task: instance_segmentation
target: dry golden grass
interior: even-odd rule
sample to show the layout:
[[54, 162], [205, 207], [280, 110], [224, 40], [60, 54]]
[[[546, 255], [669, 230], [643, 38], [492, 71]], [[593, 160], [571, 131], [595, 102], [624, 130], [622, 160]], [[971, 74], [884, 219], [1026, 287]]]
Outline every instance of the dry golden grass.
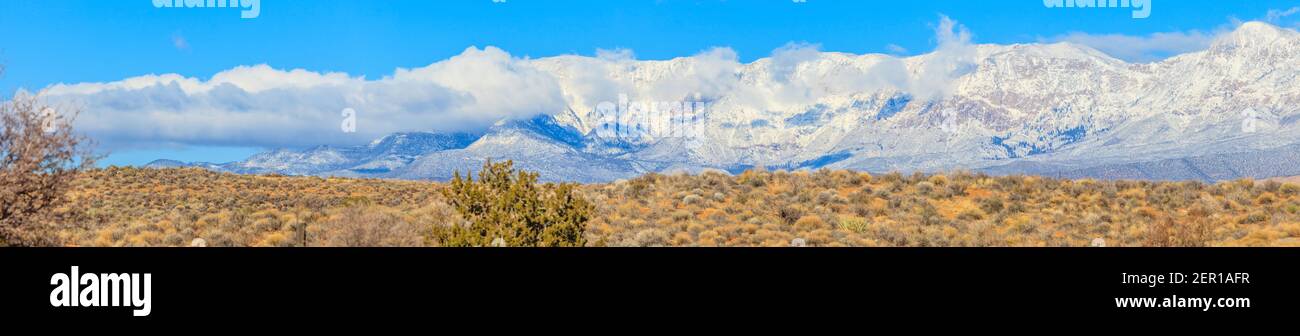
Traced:
[[[1222, 183], [1066, 180], [1029, 176], [996, 177], [964, 173], [941, 175], [872, 174], [824, 170], [814, 172], [750, 171], [735, 177], [714, 173], [696, 176], [652, 174], [625, 181], [582, 186], [581, 193], [596, 206], [596, 217], [586, 225], [588, 246], [789, 246], [797, 237], [810, 246], [1087, 246], [1095, 238], [1104, 238], [1109, 246], [1300, 246], [1300, 188], [1293, 184], [1241, 180]], [[55, 235], [68, 246], [187, 246], [197, 237], [213, 246], [426, 246], [433, 227], [464, 221], [441, 199], [440, 184], [427, 182], [219, 174], [197, 169], [160, 169], [111, 168], [87, 172], [77, 180], [72, 206], [82, 211], [79, 220], [65, 224]]]
[[459, 217], [441, 199], [436, 184], [424, 182], [329, 178], [221, 174], [199, 169], [158, 169], [110, 168], [83, 172], [70, 196], [79, 220], [64, 224], [56, 234], [64, 244], [78, 246], [189, 246], [194, 239], [201, 238], [210, 246], [424, 246], [433, 225], [450, 223]]
[[590, 240], [613, 246], [787, 246], [798, 237], [811, 246], [1088, 246], [1094, 238], [1104, 238], [1108, 246], [1300, 246], [1300, 186], [1272, 181], [1259, 182], [1243, 180], [1222, 183], [1066, 180], [1029, 176], [996, 177], [958, 172], [946, 175], [870, 174], [846, 171], [759, 172], [750, 171], [735, 177], [714, 173], [695, 176], [651, 174], [627, 181], [587, 186], [587, 195], [598, 207], [598, 216], [589, 227]]

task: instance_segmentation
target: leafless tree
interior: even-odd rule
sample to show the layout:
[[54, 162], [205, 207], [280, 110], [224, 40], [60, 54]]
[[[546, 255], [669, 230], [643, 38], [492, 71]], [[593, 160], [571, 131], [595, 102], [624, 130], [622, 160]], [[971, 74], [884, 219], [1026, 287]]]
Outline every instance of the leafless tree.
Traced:
[[58, 210], [69, 202], [67, 194], [79, 172], [92, 167], [97, 158], [89, 149], [89, 140], [74, 133], [71, 127], [76, 112], [60, 119], [52, 107], [42, 103], [39, 96], [20, 92], [7, 102], [0, 103], [0, 246], [45, 246], [59, 244], [53, 229], [66, 219], [67, 212]]

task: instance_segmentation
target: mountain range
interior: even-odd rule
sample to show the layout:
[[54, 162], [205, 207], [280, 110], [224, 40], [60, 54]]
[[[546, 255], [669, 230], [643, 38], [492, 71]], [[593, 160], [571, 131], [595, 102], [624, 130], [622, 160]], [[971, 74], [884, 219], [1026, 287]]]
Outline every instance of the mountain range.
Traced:
[[657, 61], [602, 61], [582, 56], [561, 56], [528, 60], [532, 66], [554, 77], [565, 92], [591, 92], [594, 77], [616, 79], [619, 85], [608, 88], [640, 98], [654, 97], [704, 106], [686, 119], [669, 120], [691, 125], [686, 135], [640, 131], [652, 126], [653, 111], [633, 108], [611, 120], [606, 106], [570, 94], [564, 111], [540, 111], [536, 117], [502, 120], [486, 130], [469, 133], [406, 132], [388, 135], [365, 145], [273, 150], [233, 163], [154, 161], [149, 167], [196, 166], [223, 172], [439, 180], [479, 168], [485, 160], [513, 160], [520, 168], [540, 172], [544, 180], [584, 182], [613, 181], [652, 172], [741, 171], [756, 167], [775, 169], [852, 169], [873, 172], [967, 170], [1001, 174], [1032, 174], [1078, 178], [1179, 180], [1187, 179], [1208, 181], [1300, 175], [1300, 32], [1250, 21], [1218, 37], [1209, 48], [1151, 63], [1128, 63], [1085, 46], [1069, 43], [964, 46], [906, 58], [825, 52], [795, 60], [766, 58], [732, 68], [717, 66], [697, 57]]

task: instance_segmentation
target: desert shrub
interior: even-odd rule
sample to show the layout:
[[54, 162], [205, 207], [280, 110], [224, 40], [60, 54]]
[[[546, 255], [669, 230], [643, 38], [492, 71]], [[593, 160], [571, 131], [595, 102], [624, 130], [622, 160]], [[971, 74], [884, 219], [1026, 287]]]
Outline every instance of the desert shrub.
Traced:
[[941, 187], [946, 186], [949, 180], [946, 176], [942, 175], [933, 175], [927, 180], [933, 186]]
[[[345, 209], [322, 224], [322, 238], [319, 245], [342, 247], [409, 247], [422, 246], [427, 235], [424, 231], [428, 227], [406, 222], [397, 215], [379, 206], [352, 206]], [[288, 244], [293, 242], [286, 236], [271, 244]]]
[[639, 231], [635, 234], [630, 241], [626, 241], [624, 245], [626, 246], [641, 247], [651, 247], [666, 246], [670, 239], [669, 235], [663, 230], [655, 228], [650, 228]]
[[778, 209], [778, 216], [788, 225], [792, 225], [798, 220], [803, 217], [804, 212], [801, 208], [793, 206], [788, 206]]
[[902, 182], [903, 178], [900, 172], [891, 172], [880, 176], [880, 181], [887, 184], [897, 184]]
[[1212, 226], [1208, 220], [1201, 219], [1181, 222], [1168, 218], [1164, 218], [1149, 226], [1145, 238], [1145, 245], [1153, 247], [1200, 247], [1207, 246], [1212, 237]]
[[797, 220], [794, 224], [794, 229], [799, 232], [806, 232], [826, 228], [827, 224], [818, 216], [808, 215], [810, 216], [805, 216]]
[[1297, 196], [1300, 192], [1300, 186], [1295, 184], [1287, 183], [1282, 185], [1279, 189], [1279, 193], [1288, 196]]
[[861, 234], [867, 232], [870, 226], [870, 224], [867, 219], [860, 217], [845, 215], [838, 218], [837, 226], [842, 229]]
[[816, 199], [816, 203], [823, 205], [831, 204], [837, 200], [838, 196], [835, 191], [831, 190], [823, 190], [817, 194]]
[[273, 247], [286, 247], [293, 246], [293, 241], [291, 237], [287, 233], [283, 232], [274, 232], [268, 234], [264, 237], [260, 243], [260, 246]]
[[671, 220], [678, 222], [685, 222], [689, 220], [693, 217], [691, 213], [687, 211], [676, 211], [671, 214]]
[[462, 178], [458, 171], [443, 193], [450, 205], [454, 208], [468, 221], [467, 225], [437, 226], [434, 233], [435, 239], [443, 246], [486, 246], [496, 238], [502, 238], [508, 246], [583, 246], [586, 242], [584, 235], [586, 224], [592, 215], [593, 206], [574, 191], [575, 186], [570, 184], [537, 184], [537, 173], [514, 170], [512, 162], [494, 163], [488, 161], [479, 174], [480, 178], [476, 181], [471, 177]]
[[1262, 223], [1267, 221], [1271, 218], [1268, 214], [1262, 211], [1255, 211], [1248, 214], [1241, 220], [1241, 224], [1253, 224]]
[[742, 174], [738, 182], [744, 185], [754, 188], [762, 187], [767, 184], [767, 177], [764, 173], [753, 170], [749, 170]]
[[1255, 200], [1255, 204], [1262, 205], [1271, 205], [1277, 202], [1277, 196], [1272, 192], [1267, 192], [1267, 191], [1259, 195]]
[[1003, 202], [1000, 197], [990, 197], [986, 198], [983, 198], [978, 201], [980, 209], [987, 213], [998, 213], [1002, 211], [1005, 207]]
[[237, 238], [225, 232], [217, 231], [208, 234], [204, 239], [209, 247], [235, 247], [242, 246], [241, 242], [238, 241]]
[[689, 194], [682, 198], [682, 203], [686, 205], [696, 205], [700, 204], [704, 202], [704, 198], [698, 195], [694, 194]]
[[915, 185], [916, 190], [917, 194], [924, 196], [931, 196], [935, 189], [935, 185], [931, 182], [920, 182]]
[[984, 212], [979, 209], [967, 209], [958, 214], [957, 218], [961, 220], [973, 221], [974, 220], [982, 220], [987, 216]]
[[1200, 247], [1209, 246], [1209, 242], [1213, 240], [1213, 226], [1211, 221], [1207, 219], [1196, 219], [1181, 223], [1181, 225], [1177, 225], [1174, 231], [1172, 246], [1187, 247]]
[[183, 234], [177, 233], [170, 233], [163, 237], [162, 242], [163, 246], [182, 246], [188, 242]]

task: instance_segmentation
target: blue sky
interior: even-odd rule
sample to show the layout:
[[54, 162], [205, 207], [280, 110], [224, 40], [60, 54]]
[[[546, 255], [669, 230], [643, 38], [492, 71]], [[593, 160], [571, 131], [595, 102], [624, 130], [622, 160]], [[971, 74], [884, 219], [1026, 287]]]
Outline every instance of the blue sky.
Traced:
[[[691, 56], [715, 46], [731, 47], [742, 62], [769, 56], [773, 50], [793, 41], [819, 44], [824, 51], [910, 55], [928, 52], [936, 46], [935, 27], [942, 13], [970, 29], [975, 43], [1016, 43], [1070, 40], [1085, 43], [1129, 60], [1147, 61], [1188, 50], [1239, 20], [1273, 20], [1277, 24], [1294, 28], [1296, 19], [1285, 10], [1300, 6], [1300, 1], [1193, 1], [1154, 0], [1150, 18], [1133, 20], [1130, 9], [1048, 9], [1041, 0], [1003, 1], [858, 1], [807, 0], [806, 4], [785, 0], [742, 1], [690, 0], [601, 1], [511, 0], [501, 4], [488, 0], [320, 0], [316, 1], [262, 0], [260, 17], [242, 20], [234, 9], [159, 9], [148, 0], [66, 0], [60, 1], [0, 0], [0, 62], [7, 70], [0, 78], [0, 96], [7, 97], [20, 88], [36, 90], [58, 83], [110, 82], [141, 75], [171, 73], [204, 79], [237, 66], [265, 64], [276, 69], [305, 69], [317, 72], [337, 72], [373, 79], [393, 74], [396, 68], [419, 68], [463, 53], [469, 46], [495, 46], [515, 57], [542, 57], [568, 54], [595, 55], [598, 49], [630, 49], [641, 60]], [[187, 147], [121, 149], [107, 161], [112, 164], [142, 164], [159, 157], [216, 161], [237, 160], [260, 148], [229, 143], [189, 143]]]

